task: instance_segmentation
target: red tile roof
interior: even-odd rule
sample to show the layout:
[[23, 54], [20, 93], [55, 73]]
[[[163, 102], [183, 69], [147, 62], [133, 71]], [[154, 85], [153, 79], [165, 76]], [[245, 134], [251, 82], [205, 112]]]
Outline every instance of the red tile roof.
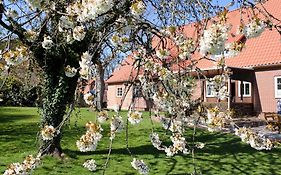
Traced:
[[[230, 67], [255, 67], [271, 65], [277, 64], [281, 64], [281, 35], [274, 29], [272, 30], [266, 29], [259, 37], [251, 39], [246, 40], [245, 45], [243, 49], [237, 56], [230, 58], [225, 58], [226, 65]], [[268, 12], [279, 19], [281, 19], [281, 0], [268, 0], [264, 5], [264, 6]], [[233, 34], [239, 25], [240, 21], [240, 14], [239, 10], [234, 10], [228, 14], [229, 21], [233, 26], [231, 32]], [[202, 69], [209, 69], [215, 66], [215, 62], [208, 60], [201, 60], [197, 66]], [[256, 5], [259, 7], [261, 5]]]
[[123, 61], [122, 62], [113, 73], [106, 81], [106, 83], [120, 83], [129, 81], [136, 76], [137, 72], [133, 65], [135, 60], [131, 57], [133, 56], [129, 56]]
[[[281, 64], [281, 35], [274, 29], [272, 30], [266, 29], [259, 37], [251, 39], [246, 40], [245, 45], [243, 49], [237, 56], [230, 58], [225, 58], [226, 65], [230, 67], [242, 67], [240, 68], [266, 66], [270, 65]], [[107, 81], [108, 83], [117, 82], [123, 82], [128, 80], [130, 76], [133, 62], [133, 58], [128, 57]], [[226, 21], [232, 25], [231, 31], [229, 33], [229, 38], [228, 42], [232, 42], [238, 40], [243, 36], [235, 34], [240, 24], [240, 20], [241, 16], [239, 10], [235, 10], [227, 13], [228, 21]], [[267, 11], [275, 17], [281, 20], [281, 0], [269, 0], [263, 5]], [[211, 60], [203, 59], [198, 62], [197, 66], [202, 69], [216, 69], [216, 62]], [[194, 37], [194, 23], [184, 27], [184, 34], [189, 37]], [[242, 14], [242, 18], [245, 20], [244, 23], [248, 23], [248, 14], [245, 9]], [[198, 52], [193, 55], [193, 58], [198, 59], [202, 56]], [[176, 50], [170, 47], [173, 46], [168, 43], [169, 49]], [[261, 5], [256, 5], [261, 9], [262, 9]], [[136, 74], [135, 69], [132, 74]], [[183, 64], [189, 64], [187, 61], [186, 63]]]

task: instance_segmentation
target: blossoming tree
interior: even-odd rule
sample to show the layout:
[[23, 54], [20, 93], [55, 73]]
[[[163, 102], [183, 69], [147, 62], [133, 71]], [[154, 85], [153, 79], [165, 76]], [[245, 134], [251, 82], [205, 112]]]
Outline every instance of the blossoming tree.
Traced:
[[[22, 164], [17, 163], [11, 165], [5, 174], [24, 174], [35, 168], [43, 154], [62, 154], [60, 143], [62, 126], [71, 113], [77, 87], [82, 79], [88, 80], [93, 79], [99, 70], [104, 70], [105, 60], [110, 60], [129, 54], [135, 59], [136, 74], [132, 74], [131, 84], [139, 80], [145, 98], [153, 100], [158, 110], [165, 112], [163, 117], [155, 110], [155, 115], [159, 117], [165, 130], [170, 131], [172, 144], [168, 146], [163, 144], [158, 133], [152, 132], [150, 136], [152, 144], [156, 149], [164, 151], [169, 157], [181, 152], [186, 154], [194, 151], [195, 147], [202, 148], [205, 144], [192, 142], [188, 144], [184, 135], [186, 127], [196, 127], [201, 119], [205, 117], [210, 131], [222, 128], [226, 122], [231, 121], [231, 116], [217, 108], [205, 111], [199, 99], [193, 99], [192, 94], [195, 84], [194, 78], [203, 76], [197, 65], [198, 59], [192, 59], [195, 53], [201, 53], [200, 59], [209, 59], [210, 55], [218, 55], [227, 50], [234, 55], [239, 53], [243, 45], [235, 42], [227, 45], [228, 32], [231, 26], [227, 24], [227, 9], [235, 4], [240, 8], [241, 12], [246, 9], [251, 15], [245, 24], [241, 19], [240, 31], [248, 38], [258, 37], [267, 27], [276, 29], [280, 31], [280, 26], [274, 22], [278, 20], [264, 9], [259, 9], [250, 1], [231, 1], [225, 7], [208, 0], [174, 0], [170, 1], [160, 0], [120, 0], [44, 1], [2, 1], [0, 3], [0, 15], [1, 41], [5, 41], [5, 47], [1, 52], [1, 64], [0, 68], [3, 73], [25, 61], [35, 60], [43, 72], [44, 78], [43, 103], [41, 111], [41, 132], [42, 142], [39, 153], [36, 158], [29, 155]], [[102, 137], [102, 123], [110, 118], [106, 111], [100, 110], [97, 122], [90, 122], [86, 124], [87, 131], [76, 143], [79, 150], [83, 152], [95, 150], [98, 142]], [[273, 144], [269, 139], [261, 138], [248, 128], [241, 128], [230, 122], [236, 130], [236, 134], [256, 149], [271, 149]], [[228, 74], [222, 58], [218, 65], [223, 71], [222, 75], [217, 76], [208, 81], [213, 81], [218, 101], [227, 97], [226, 81]], [[118, 108], [116, 115], [111, 116], [110, 133], [111, 145], [116, 133], [121, 132], [125, 126], [124, 121], [118, 112], [121, 107]], [[142, 121], [142, 114], [134, 109], [134, 99], [128, 113], [126, 122], [135, 125]], [[132, 167], [138, 170], [140, 174], [148, 174], [149, 169], [143, 160], [134, 159], [132, 161]], [[182, 28], [184, 24], [194, 23], [194, 37], [186, 37]], [[86, 103], [91, 106], [95, 106], [95, 96], [90, 93], [84, 96]], [[83, 165], [91, 171], [96, 169], [95, 160], [88, 160]], [[10, 44], [9, 40], [17, 40], [21, 43], [13, 50]], [[66, 113], [68, 104], [71, 109]], [[255, 14], [261, 12], [261, 17]], [[217, 18], [211, 20], [216, 14]], [[169, 49], [172, 45], [174, 49]]]

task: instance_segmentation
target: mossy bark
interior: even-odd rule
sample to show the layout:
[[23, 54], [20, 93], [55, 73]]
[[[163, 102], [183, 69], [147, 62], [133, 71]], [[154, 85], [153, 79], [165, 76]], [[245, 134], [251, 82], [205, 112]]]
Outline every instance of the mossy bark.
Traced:
[[[67, 105], [73, 102], [78, 78], [78, 75], [71, 78], [67, 77], [64, 72], [65, 65], [69, 65], [73, 67], [78, 67], [78, 63], [79, 57], [75, 56], [79, 54], [69, 54], [72, 52], [68, 52], [68, 56], [67, 63], [66, 60], [67, 56], [65, 55], [59, 49], [48, 53], [45, 52], [44, 59], [37, 59], [38, 64], [42, 68], [43, 72], [43, 79], [44, 83], [42, 91], [43, 98], [41, 107], [41, 118], [40, 127], [42, 128], [47, 125], [50, 125], [56, 128], [63, 122], [63, 119], [66, 112]], [[53, 154], [61, 157], [62, 150], [60, 142], [62, 137], [61, 132], [55, 136], [52, 141], [42, 141], [40, 147], [40, 152], [44, 154]], [[35, 56], [36, 58], [40, 58], [40, 50], [37, 50]]]

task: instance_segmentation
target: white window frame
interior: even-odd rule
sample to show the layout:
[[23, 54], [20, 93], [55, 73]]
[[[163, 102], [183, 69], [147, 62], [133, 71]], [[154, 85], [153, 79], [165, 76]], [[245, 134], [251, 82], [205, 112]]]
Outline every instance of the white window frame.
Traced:
[[[123, 88], [121, 87], [117, 87], [116, 90], [116, 97], [122, 97], [123, 95]], [[119, 91], [121, 88], [121, 94], [120, 96], [120, 91]]]
[[[281, 98], [281, 88], [280, 90], [278, 90], [278, 81], [277, 83], [278, 79], [281, 79], [281, 76], [277, 76], [275, 77], [274, 78], [274, 86], [275, 94], [275, 98]], [[278, 92], [279, 91], [280, 91], [279, 94], [278, 96]]]
[[[243, 87], [244, 85], [243, 92], [244, 90], [243, 95], [243, 97], [251, 97], [251, 93], [252, 95], [251, 90], [252, 90], [251, 83], [246, 81], [243, 81]], [[240, 93], [241, 87], [241, 81], [238, 81], [238, 96], [241, 97], [241, 91]], [[246, 87], [245, 89], [247, 83], [248, 85], [249, 83], [249, 94], [245, 94], [246, 90], [245, 91]]]
[[212, 91], [214, 92], [209, 95], [208, 92], [208, 86], [210, 85], [214, 85], [214, 83], [212, 82], [206, 81], [206, 85], [205, 88], [206, 92], [205, 90], [206, 97], [216, 97], [215, 92], [216, 91]]

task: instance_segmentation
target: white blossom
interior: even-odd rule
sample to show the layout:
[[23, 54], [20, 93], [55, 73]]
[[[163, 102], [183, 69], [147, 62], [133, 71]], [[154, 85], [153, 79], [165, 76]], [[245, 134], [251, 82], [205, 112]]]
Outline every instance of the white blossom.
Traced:
[[103, 123], [108, 120], [109, 116], [108, 118], [108, 114], [107, 111], [103, 110], [104, 111], [100, 111], [98, 114], [97, 118], [100, 123]]
[[128, 111], [128, 121], [132, 124], [137, 124], [141, 122], [142, 118], [142, 113], [141, 113], [137, 111], [133, 111], [135, 112], [130, 111], [129, 113]]
[[145, 12], [146, 8], [146, 7], [142, 0], [138, 0], [136, 1], [132, 4], [130, 8], [131, 10], [131, 12], [134, 16], [139, 17]]
[[119, 116], [113, 116], [111, 121], [110, 128], [111, 132], [111, 136], [110, 139], [114, 139], [115, 137], [115, 133], [118, 132], [122, 131], [123, 127], [124, 127], [124, 123], [121, 117]]
[[67, 65], [65, 68], [65, 75], [68, 77], [74, 77], [76, 74], [77, 73], [77, 69], [74, 67], [70, 67], [70, 65]]
[[101, 135], [100, 133], [102, 130], [101, 126], [96, 123], [92, 123], [90, 120], [86, 125], [87, 131], [84, 135], [82, 135], [80, 139], [76, 142], [76, 144], [78, 148], [81, 152], [94, 151], [95, 151], [96, 148], [98, 143], [102, 137], [102, 133]]
[[251, 147], [257, 150], [271, 150], [273, 146], [274, 146], [272, 141], [270, 139], [263, 137], [265, 136], [259, 135], [251, 129], [250, 128], [242, 127], [244, 128], [235, 129], [235, 135], [239, 136], [241, 138], [242, 142], [244, 142], [248, 144], [250, 144]]
[[28, 60], [29, 54], [27, 47], [23, 46], [19, 46], [21, 47], [18, 47], [14, 50], [10, 50], [4, 53], [3, 52], [3, 57], [5, 60], [8, 66], [16, 66], [22, 63], [27, 60]]
[[42, 47], [45, 49], [49, 49], [53, 46], [53, 42], [50, 36], [44, 36], [44, 39], [42, 43]]
[[59, 22], [58, 27], [60, 32], [63, 32], [68, 29], [73, 29], [74, 25], [74, 24], [70, 19], [70, 18], [65, 16], [61, 16]]
[[197, 147], [195, 148], [203, 149], [205, 146], [205, 144], [201, 142], [197, 143], [195, 146]]
[[94, 105], [94, 102], [95, 98], [94, 93], [93, 95], [90, 91], [89, 93], [83, 95], [85, 96], [83, 98], [87, 105]]
[[89, 171], [95, 171], [96, 169], [96, 167], [95, 160], [91, 159], [89, 160], [88, 160], [83, 163], [83, 167], [87, 168]]
[[41, 131], [42, 139], [45, 140], [52, 140], [54, 136], [55, 137], [58, 133], [59, 135], [59, 131], [54, 128], [53, 126], [49, 125], [50, 126], [46, 125]]
[[22, 164], [18, 163], [14, 163], [10, 164], [7, 170], [6, 169], [3, 175], [23, 175], [27, 172], [25, 172], [23, 167]]
[[162, 145], [161, 139], [160, 141], [159, 137], [157, 133], [152, 133], [151, 135], [150, 133], [150, 137], [152, 145], [159, 150], [163, 150], [163, 148], [161, 148], [161, 143]]
[[145, 175], [149, 173], [149, 169], [147, 165], [145, 164], [143, 160], [137, 160], [135, 157], [131, 163], [132, 167], [137, 170], [139, 170], [137, 171], [141, 174], [144, 174]]
[[109, 11], [113, 6], [113, 1], [111, 0], [82, 0], [81, 3], [74, 3], [68, 6], [67, 8], [67, 12], [68, 14], [73, 16], [77, 16], [77, 20], [80, 22], [86, 22], [90, 20], [93, 20], [100, 15], [101, 15]]
[[156, 56], [162, 60], [163, 60], [167, 59], [170, 55], [170, 52], [168, 50], [164, 49], [161, 49], [156, 51]]
[[248, 38], [254, 38], [260, 36], [263, 31], [265, 30], [266, 24], [262, 21], [259, 19], [255, 19], [253, 20], [244, 27], [242, 33], [243, 31], [243, 33], [246, 37], [246, 38], [250, 39]]
[[79, 41], [83, 40], [86, 34], [86, 33], [83, 26], [76, 26], [73, 30], [73, 38], [78, 41]]
[[173, 146], [169, 146], [171, 147], [166, 147], [165, 150], [167, 156], [170, 157], [175, 156], [173, 155], [177, 153], [176, 152]]
[[80, 66], [82, 67], [88, 65], [86, 66], [90, 66], [92, 64], [91, 59], [92, 59], [92, 55], [87, 51], [83, 53], [81, 57], [81, 61], [79, 61]]
[[227, 35], [229, 29], [225, 24], [217, 23], [218, 24], [213, 24], [208, 28], [210, 29], [204, 30], [204, 31], [203, 35], [200, 40], [200, 53], [204, 56], [208, 54], [214, 55], [218, 55], [224, 52], [225, 47], [225, 43], [227, 39], [228, 35], [228, 33]]

